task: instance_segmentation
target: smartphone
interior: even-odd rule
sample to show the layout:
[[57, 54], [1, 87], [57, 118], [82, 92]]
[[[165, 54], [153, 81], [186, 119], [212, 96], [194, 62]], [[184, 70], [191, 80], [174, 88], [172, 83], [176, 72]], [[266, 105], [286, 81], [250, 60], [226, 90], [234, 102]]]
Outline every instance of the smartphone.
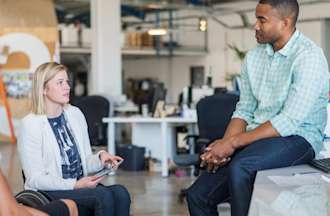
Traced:
[[111, 169], [103, 168], [103, 169], [97, 172], [94, 176], [99, 178], [109, 174], [110, 173], [114, 171]]
[[120, 161], [116, 164], [118, 165], [112, 165], [112, 163], [110, 163], [106, 164], [104, 168], [97, 172], [94, 176], [98, 177], [99, 178], [109, 174], [117, 170], [119, 166], [123, 161], [123, 160]]

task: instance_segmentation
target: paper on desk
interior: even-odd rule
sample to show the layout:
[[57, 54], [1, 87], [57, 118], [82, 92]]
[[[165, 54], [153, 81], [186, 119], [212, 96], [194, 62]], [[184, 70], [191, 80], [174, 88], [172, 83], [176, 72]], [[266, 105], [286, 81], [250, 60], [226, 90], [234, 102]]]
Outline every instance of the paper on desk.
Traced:
[[315, 216], [313, 215], [322, 216], [327, 216], [327, 198], [326, 189], [324, 185], [305, 185], [290, 191], [288, 190], [282, 191], [272, 203], [271, 208], [277, 212], [283, 215], [298, 216]]
[[289, 191], [282, 191], [278, 196], [271, 204], [271, 208], [282, 215], [299, 216], [307, 216], [309, 215], [307, 210], [304, 205], [301, 199], [298, 195], [293, 192]]
[[321, 175], [318, 173], [313, 173], [309, 174], [304, 174], [300, 175], [300, 174], [289, 176], [268, 176], [269, 179], [277, 185], [281, 187], [299, 186], [308, 185], [321, 184]]

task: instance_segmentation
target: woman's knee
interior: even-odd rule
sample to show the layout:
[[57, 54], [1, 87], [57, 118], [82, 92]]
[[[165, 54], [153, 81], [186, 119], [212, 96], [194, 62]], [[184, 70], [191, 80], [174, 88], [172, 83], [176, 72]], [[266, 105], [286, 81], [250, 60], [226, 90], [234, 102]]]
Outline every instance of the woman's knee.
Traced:
[[130, 195], [128, 191], [125, 186], [119, 185], [113, 185], [111, 186], [110, 187], [110, 188], [115, 197], [115, 199], [118, 199], [122, 201], [127, 201], [125, 202], [131, 203], [131, 200]]
[[68, 209], [70, 214], [70, 216], [78, 216], [78, 209], [76, 204], [73, 200], [63, 199], [62, 198], [62, 202], [64, 202]]

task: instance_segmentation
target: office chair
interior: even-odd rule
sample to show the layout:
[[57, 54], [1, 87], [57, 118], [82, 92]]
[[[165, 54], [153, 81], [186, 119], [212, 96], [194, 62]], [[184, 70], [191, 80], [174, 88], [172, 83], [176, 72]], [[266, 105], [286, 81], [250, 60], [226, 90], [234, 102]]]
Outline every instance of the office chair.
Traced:
[[[199, 159], [199, 154], [197, 153], [195, 153], [195, 141], [198, 136], [194, 135], [188, 135], [184, 138], [187, 143], [189, 147], [189, 153], [178, 153], [176, 144], [172, 149], [173, 162], [178, 166], [183, 167], [188, 167], [192, 165], [197, 165], [197, 163]], [[196, 166], [195, 169], [196, 171]], [[194, 174], [196, 177], [195, 173]]]
[[29, 207], [36, 208], [47, 204], [51, 202], [53, 200], [46, 194], [39, 191], [28, 190], [24, 190], [15, 195], [15, 198], [18, 203]]
[[[239, 98], [238, 94], [226, 93], [221, 93], [205, 97], [197, 103], [197, 123], [199, 134], [195, 142], [195, 156], [194, 154], [195, 161], [191, 161], [193, 166], [195, 166], [194, 175], [198, 177], [200, 170], [200, 155], [208, 145], [214, 141], [223, 137], [232, 115], [234, 111]], [[186, 189], [182, 189], [179, 195], [179, 201], [182, 202], [186, 194]]]
[[[52, 200], [52, 198], [47, 195], [47, 194], [40, 191], [26, 190], [24, 190], [15, 195], [15, 198], [18, 203], [29, 207], [36, 208], [47, 204], [51, 202]], [[24, 183], [26, 179], [23, 170], [22, 173], [23, 181]]]
[[86, 119], [88, 127], [88, 131], [91, 145], [106, 145], [107, 141], [107, 124], [102, 123], [102, 118], [109, 116], [110, 102], [105, 98], [101, 96], [97, 95], [91, 96], [85, 96], [73, 99], [72, 104], [80, 108], [84, 115]]
[[203, 98], [197, 105], [197, 114], [199, 134], [199, 140], [207, 145], [215, 140], [223, 137], [227, 127], [231, 119], [231, 117], [234, 111], [239, 98], [238, 94], [227, 93], [225, 94], [217, 94]]

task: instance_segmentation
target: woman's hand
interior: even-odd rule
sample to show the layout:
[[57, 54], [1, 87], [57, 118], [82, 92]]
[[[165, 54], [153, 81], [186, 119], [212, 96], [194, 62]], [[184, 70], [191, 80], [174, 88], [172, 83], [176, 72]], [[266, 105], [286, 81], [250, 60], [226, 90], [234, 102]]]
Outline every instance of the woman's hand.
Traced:
[[85, 188], [95, 188], [98, 184], [99, 183], [104, 179], [104, 177], [88, 176], [82, 178], [77, 181], [74, 187], [74, 189]]
[[101, 161], [102, 165], [105, 166], [105, 164], [111, 162], [112, 166], [117, 166], [117, 165], [119, 161], [123, 160], [123, 158], [120, 158], [122, 157], [112, 155], [105, 151], [102, 151], [99, 156]]

